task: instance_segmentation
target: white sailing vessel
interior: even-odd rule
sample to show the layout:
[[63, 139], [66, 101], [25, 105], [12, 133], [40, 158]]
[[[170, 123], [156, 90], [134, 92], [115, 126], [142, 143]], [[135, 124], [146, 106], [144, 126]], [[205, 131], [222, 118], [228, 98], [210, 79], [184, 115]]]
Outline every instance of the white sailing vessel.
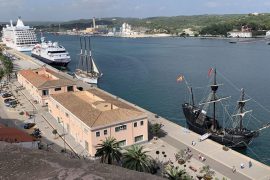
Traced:
[[10, 25], [5, 25], [7, 26], [3, 27], [2, 34], [2, 40], [6, 45], [8, 47], [15, 49], [19, 51], [31, 51], [38, 42], [36, 37], [35, 30], [35, 29], [28, 26], [25, 26], [23, 22], [19, 16], [17, 23], [14, 27], [12, 21], [10, 21]]
[[[87, 43], [86, 41], [87, 37], [80, 37], [80, 44], [81, 48], [79, 62], [78, 66], [74, 73], [75, 77], [87, 83], [92, 84], [98, 84], [98, 80], [102, 75], [102, 74], [99, 70], [92, 56], [90, 40], [90, 37], [88, 37], [88, 46], [87, 48]], [[84, 48], [83, 50], [82, 43], [82, 38], [84, 41]]]

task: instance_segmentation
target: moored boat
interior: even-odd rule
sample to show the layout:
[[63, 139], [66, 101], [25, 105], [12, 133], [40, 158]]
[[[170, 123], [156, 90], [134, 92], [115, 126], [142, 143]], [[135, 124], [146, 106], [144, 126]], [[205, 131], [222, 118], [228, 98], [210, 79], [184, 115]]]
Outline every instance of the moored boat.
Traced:
[[[220, 123], [217, 118], [217, 104], [231, 97], [223, 97], [221, 98], [217, 96], [217, 91], [220, 84], [217, 84], [216, 77], [216, 70], [210, 70], [214, 72], [214, 78], [213, 83], [210, 87], [211, 91], [207, 99], [203, 102], [197, 105], [195, 105], [193, 92], [190, 86], [190, 92], [192, 96], [192, 103], [183, 103], [182, 107], [186, 120], [189, 129], [201, 135], [209, 134], [209, 138], [219, 143], [228, 147], [235, 148], [245, 148], [251, 143], [254, 138], [258, 137], [260, 131], [266, 128], [270, 127], [270, 123], [267, 124], [256, 130], [250, 130], [243, 126], [243, 119], [246, 114], [251, 113], [253, 110], [245, 111], [245, 104], [250, 100], [245, 98], [245, 93], [243, 89], [241, 91], [241, 96], [237, 104], [237, 110], [236, 114], [232, 115], [228, 113], [229, 117], [234, 121], [233, 126], [228, 128], [224, 127]], [[210, 106], [212, 106], [211, 112], [208, 112]]]
[[[77, 68], [74, 73], [75, 77], [87, 83], [92, 84], [98, 84], [98, 82], [99, 78], [103, 75], [99, 70], [92, 56], [91, 45], [90, 41], [90, 37], [84, 37], [80, 37], [80, 45], [81, 49], [79, 57], [79, 62]], [[84, 40], [84, 48], [83, 50], [82, 40]], [[88, 47], [86, 39], [88, 38]]]
[[6, 45], [8, 47], [15, 49], [19, 51], [31, 51], [35, 45], [37, 43], [38, 43], [35, 32], [35, 29], [28, 26], [25, 26], [23, 22], [19, 16], [17, 23], [14, 27], [12, 21], [10, 21], [10, 25], [5, 25], [7, 26], [3, 27], [2, 34], [2, 40]]
[[58, 44], [58, 42], [45, 41], [45, 39], [43, 36], [41, 39], [41, 43], [35, 45], [31, 52], [31, 56], [32, 56], [47, 64], [58, 67], [66, 67], [71, 60], [69, 53], [66, 50], [63, 46]]

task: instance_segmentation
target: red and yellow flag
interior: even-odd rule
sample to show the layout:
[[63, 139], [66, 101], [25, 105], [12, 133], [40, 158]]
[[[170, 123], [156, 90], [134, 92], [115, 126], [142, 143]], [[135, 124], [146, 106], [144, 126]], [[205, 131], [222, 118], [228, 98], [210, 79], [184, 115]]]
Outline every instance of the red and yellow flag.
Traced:
[[208, 77], [210, 77], [214, 69], [212, 68], [211, 67], [208, 71]]

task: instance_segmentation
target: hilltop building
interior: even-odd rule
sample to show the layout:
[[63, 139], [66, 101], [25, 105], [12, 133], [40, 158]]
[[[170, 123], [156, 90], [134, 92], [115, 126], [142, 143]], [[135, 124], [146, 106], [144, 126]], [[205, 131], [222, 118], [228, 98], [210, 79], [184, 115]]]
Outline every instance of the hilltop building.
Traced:
[[94, 88], [87, 91], [71, 92], [51, 95], [48, 107], [50, 113], [57, 121], [63, 125], [66, 132], [74, 137], [75, 141], [82, 145], [89, 154], [90, 156], [94, 156], [96, 152], [96, 146], [109, 137], [115, 137], [120, 147], [129, 146], [138, 143], [148, 141], [148, 118], [146, 114], [140, 110], [97, 88]]
[[68, 79], [55, 72], [44, 67], [41, 68], [32, 70], [22, 70], [18, 72], [18, 81], [32, 96], [36, 101], [45, 106], [48, 102], [49, 95], [56, 94], [73, 91], [76, 91], [77, 87], [75, 82]]
[[227, 37], [238, 38], [251, 38], [252, 36], [251, 28], [250, 28], [246, 26], [242, 26], [241, 29], [241, 31], [234, 30], [234, 31], [227, 32]]
[[95, 17], [93, 17], [92, 22], [93, 26], [85, 29], [85, 30], [82, 31], [83, 34], [103, 34], [108, 32], [108, 30], [107, 25], [96, 25], [96, 22]]

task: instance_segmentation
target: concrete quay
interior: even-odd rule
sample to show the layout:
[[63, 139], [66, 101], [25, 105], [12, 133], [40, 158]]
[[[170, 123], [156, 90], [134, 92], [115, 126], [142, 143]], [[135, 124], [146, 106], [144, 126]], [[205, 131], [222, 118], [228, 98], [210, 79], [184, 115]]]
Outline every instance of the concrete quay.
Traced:
[[[248, 157], [237, 152], [233, 150], [225, 151], [222, 149], [222, 145], [218, 144], [213, 141], [208, 139], [202, 142], [199, 142], [199, 135], [184, 128], [162, 117], [158, 117], [154, 114], [142, 108], [140, 109], [148, 113], [149, 121], [152, 123], [159, 123], [163, 124], [162, 130], [166, 133], [164, 136], [159, 138], [156, 142], [152, 140], [148, 143], [144, 144], [150, 151], [155, 157], [154, 152], [156, 149], [154, 144], [162, 144], [162, 148], [168, 153], [168, 159], [173, 160], [175, 151], [189, 147], [193, 154], [194, 159], [193, 164], [197, 159], [199, 153], [207, 159], [203, 162], [199, 162], [203, 165], [208, 165], [217, 172], [219, 178], [226, 177], [230, 179], [244, 180], [245, 179], [270, 180], [270, 167]], [[14, 62], [18, 69], [22, 69], [26, 67], [31, 68], [36, 68], [44, 65], [43, 63], [28, 56], [20, 52], [13, 50], [8, 50], [9, 53], [14, 55], [20, 58], [22, 60], [15, 60], [19, 62]], [[59, 72], [65, 76], [77, 82], [79, 87], [81, 86], [85, 90], [91, 88], [92, 86], [75, 79], [65, 73]], [[109, 94], [113, 97], [137, 107], [137, 106], [122, 99], [118, 97]], [[239, 165], [244, 162], [245, 168], [241, 169]], [[192, 141], [196, 142], [195, 146], [190, 145]], [[236, 172], [231, 171], [234, 166], [236, 168]], [[46, 64], [47, 68], [55, 69]], [[251, 161], [252, 165], [250, 168], [248, 162]]]

